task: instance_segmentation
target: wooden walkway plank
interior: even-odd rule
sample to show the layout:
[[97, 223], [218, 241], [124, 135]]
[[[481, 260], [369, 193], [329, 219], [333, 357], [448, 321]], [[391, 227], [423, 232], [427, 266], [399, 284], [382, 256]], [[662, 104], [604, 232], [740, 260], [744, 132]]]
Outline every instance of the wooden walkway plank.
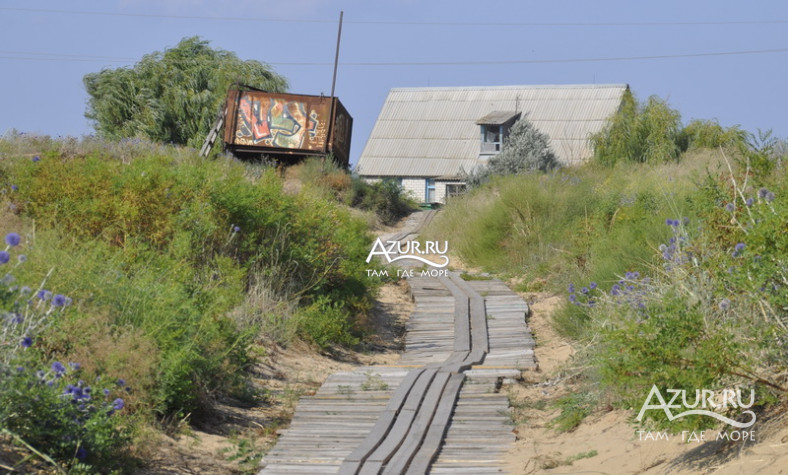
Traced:
[[[498, 280], [464, 281], [454, 273], [447, 278], [416, 277], [408, 279], [416, 306], [407, 324], [406, 347], [398, 366], [363, 368], [330, 376], [314, 396], [301, 398], [290, 427], [282, 433], [278, 442], [265, 458], [262, 474], [325, 473], [357, 474], [442, 473], [500, 474], [505, 453], [513, 440], [507, 397], [497, 392], [502, 378], [518, 378], [521, 371], [535, 367], [534, 342], [526, 322], [527, 304]], [[422, 215], [422, 222], [433, 217], [435, 213]], [[393, 237], [404, 238], [414, 231], [410, 231]]]

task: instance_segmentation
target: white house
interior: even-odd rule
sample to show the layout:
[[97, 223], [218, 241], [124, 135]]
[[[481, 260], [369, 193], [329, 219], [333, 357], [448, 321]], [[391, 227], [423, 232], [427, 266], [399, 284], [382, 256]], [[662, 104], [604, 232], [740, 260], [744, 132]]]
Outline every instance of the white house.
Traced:
[[498, 152], [508, 133], [508, 129], [518, 118], [525, 116], [542, 132], [550, 136], [552, 149], [563, 165], [581, 164], [593, 155], [589, 137], [603, 128], [607, 121], [619, 108], [629, 85], [532, 85], [525, 86], [408, 88], [395, 88], [390, 91], [356, 167], [356, 172], [366, 180], [395, 179], [419, 201], [427, 203], [444, 203], [447, 196], [464, 189], [463, 176]]

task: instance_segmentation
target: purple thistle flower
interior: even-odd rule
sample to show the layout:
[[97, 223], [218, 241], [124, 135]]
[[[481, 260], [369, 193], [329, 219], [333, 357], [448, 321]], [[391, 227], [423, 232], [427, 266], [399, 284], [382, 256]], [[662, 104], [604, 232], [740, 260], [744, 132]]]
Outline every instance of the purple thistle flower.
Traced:
[[20, 254], [18, 257], [18, 261], [20, 264], [26, 262], [27, 260], [27, 256], [23, 254]]
[[110, 390], [108, 389], [104, 389], [103, 392], [105, 396], [108, 396], [110, 394]]
[[235, 225], [233, 225], [233, 233], [237, 233], [240, 232], [241, 228], [239, 226]]
[[570, 283], [568, 287], [569, 294], [570, 293], [574, 293], [575, 291], [575, 287], [573, 283]]
[[52, 306], [58, 307], [62, 307], [66, 305], [66, 298], [64, 295], [60, 294], [56, 294], [52, 300]]
[[51, 367], [54, 372], [55, 370], [56, 376], [60, 376], [66, 372], [66, 369], [64, 365], [58, 361], [56, 361], [52, 363]]
[[32, 338], [28, 336], [24, 336], [26, 337], [23, 337], [21, 342], [20, 345], [24, 348], [29, 348], [31, 345], [32, 347], [33, 342]]
[[32, 158], [33, 163], [34, 162], [38, 162], [42, 159], [39, 158], [41, 157], [37, 155]]
[[736, 256], [740, 254], [744, 249], [745, 247], [745, 243], [741, 242], [740, 242], [735, 245], [735, 246], [733, 255]]
[[11, 190], [15, 192], [16, 191], [18, 191], [18, 186], [14, 184], [11, 185]]
[[588, 294], [589, 290], [587, 287], [582, 287], [581, 289], [581, 293], [586, 294]]
[[10, 259], [10, 255], [7, 251], [3, 250], [4, 251], [0, 251], [0, 264], [6, 264]]
[[758, 193], [759, 198], [765, 198], [766, 196], [769, 192], [769, 190], [765, 188], [760, 188], [758, 192]]
[[775, 200], [775, 195], [773, 192], [769, 191], [764, 198], [765, 198], [766, 201], [770, 203]]
[[576, 302], [576, 298], [575, 294], [570, 294], [569, 296], [569, 300], [571, 303], [575, 303]]
[[724, 311], [728, 311], [730, 307], [730, 301], [727, 299], [722, 299], [724, 300], [720, 301], [718, 305], [720, 310]]
[[735, 210], [735, 206], [733, 203], [729, 203], [725, 205], [725, 209], [729, 212], [733, 212]]
[[78, 371], [81, 367], [80, 363], [76, 362], [69, 362], [69, 365], [73, 370]]
[[754, 198], [751, 197], [747, 199], [745, 204], [746, 204], [747, 208], [748, 207], [752, 206], [754, 203]]
[[125, 403], [123, 399], [122, 398], [118, 398], [113, 401], [113, 409], [117, 411], [122, 409], [125, 407]]
[[595, 282], [591, 282], [589, 285], [590, 289], [592, 289], [592, 290], [597, 288], [597, 283]]
[[126, 385], [126, 381], [123, 379], [121, 378], [117, 380], [117, 385], [122, 387]]
[[44, 301], [48, 300], [52, 297], [52, 293], [48, 290], [42, 289], [36, 295], [40, 300], [44, 300]]
[[19, 245], [19, 244], [21, 240], [20, 235], [14, 232], [11, 232], [5, 236], [5, 243], [12, 247]]

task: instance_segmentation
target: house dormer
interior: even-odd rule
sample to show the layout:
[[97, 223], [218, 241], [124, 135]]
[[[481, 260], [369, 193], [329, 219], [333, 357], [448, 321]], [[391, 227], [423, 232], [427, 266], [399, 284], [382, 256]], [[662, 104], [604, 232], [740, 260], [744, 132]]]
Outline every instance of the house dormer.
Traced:
[[509, 111], [494, 111], [477, 120], [476, 124], [480, 126], [481, 130], [481, 139], [480, 156], [488, 156], [498, 154], [501, 150], [503, 144], [508, 137], [510, 128], [521, 115], [519, 112]]

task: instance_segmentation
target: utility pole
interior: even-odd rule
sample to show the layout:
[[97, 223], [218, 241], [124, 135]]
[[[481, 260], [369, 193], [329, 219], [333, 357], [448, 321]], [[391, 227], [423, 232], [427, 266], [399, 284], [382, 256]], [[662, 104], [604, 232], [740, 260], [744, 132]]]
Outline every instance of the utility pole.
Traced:
[[333, 99], [335, 92], [336, 81], [337, 73], [340, 45], [343, 17], [343, 12], [341, 10], [339, 20], [339, 26], [337, 40], [336, 52], [334, 65], [332, 85], [331, 92], [331, 96]]

